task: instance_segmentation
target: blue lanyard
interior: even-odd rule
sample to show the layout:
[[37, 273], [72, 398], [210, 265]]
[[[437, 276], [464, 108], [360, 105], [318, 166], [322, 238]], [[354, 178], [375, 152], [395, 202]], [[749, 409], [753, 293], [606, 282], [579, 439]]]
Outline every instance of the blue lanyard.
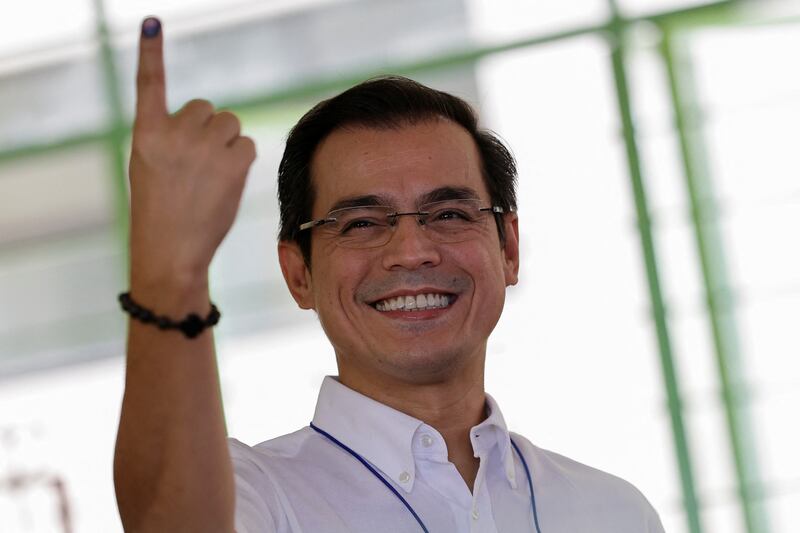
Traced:
[[[325, 431], [315, 426], [312, 421], [309, 425], [312, 429], [324, 436], [334, 444], [346, 451], [360, 462], [364, 466], [390, 490], [403, 504], [413, 516], [425, 533], [429, 533], [427, 528], [413, 508], [397, 490], [366, 461], [360, 455]], [[510, 439], [513, 447], [520, 458], [526, 473], [529, 488], [531, 496], [531, 505], [536, 532], [541, 533], [538, 521], [532, 478], [527, 463], [520, 450], [514, 441]]]

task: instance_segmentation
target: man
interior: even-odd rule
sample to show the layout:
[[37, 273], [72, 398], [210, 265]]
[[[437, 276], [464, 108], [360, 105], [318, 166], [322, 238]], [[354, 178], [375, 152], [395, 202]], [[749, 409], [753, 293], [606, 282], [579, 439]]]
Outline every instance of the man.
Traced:
[[494, 136], [478, 129], [472, 110], [461, 100], [400, 77], [371, 80], [313, 108], [291, 132], [278, 174], [281, 210], [280, 265], [289, 289], [300, 308], [314, 309], [335, 351], [340, 375], [324, 380], [311, 426], [252, 448], [225, 436], [211, 331], [216, 315], [209, 303], [207, 273], [213, 254], [233, 222], [249, 166], [256, 156], [252, 140], [240, 135], [238, 120], [229, 112], [215, 112], [210, 103], [195, 99], [173, 116], [167, 115], [160, 23], [151, 17], [143, 22], [131, 167], [131, 290], [122, 302], [133, 317], [129, 327], [127, 379], [115, 459], [115, 482], [122, 521], [128, 531], [349, 532], [459, 532], [620, 533], [663, 532], [658, 516], [644, 497], [625, 481], [542, 449], [508, 431], [496, 402], [483, 391], [486, 342], [502, 311], [506, 287], [517, 282], [519, 258], [513, 158]]

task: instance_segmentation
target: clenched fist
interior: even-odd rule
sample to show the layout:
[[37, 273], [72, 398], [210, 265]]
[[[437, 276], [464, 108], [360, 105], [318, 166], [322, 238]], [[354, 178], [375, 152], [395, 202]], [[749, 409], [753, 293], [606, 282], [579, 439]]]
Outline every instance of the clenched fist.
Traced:
[[248, 171], [256, 156], [255, 145], [251, 138], [240, 136], [240, 123], [234, 114], [224, 111], [216, 112], [212, 104], [204, 100], [192, 100], [171, 117], [167, 112], [162, 32], [158, 19], [150, 18], [144, 21], [141, 39], [137, 79], [137, 99], [130, 165], [131, 213], [131, 279], [161, 283], [190, 282], [206, 278], [209, 265], [215, 252], [235, 219]]

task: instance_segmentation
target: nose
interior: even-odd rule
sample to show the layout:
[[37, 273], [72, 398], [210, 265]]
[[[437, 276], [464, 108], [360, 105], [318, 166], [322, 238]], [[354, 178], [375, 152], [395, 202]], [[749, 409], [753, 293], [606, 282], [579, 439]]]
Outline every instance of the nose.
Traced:
[[430, 239], [423, 226], [419, 224], [417, 216], [402, 216], [397, 219], [390, 241], [383, 248], [382, 263], [387, 270], [401, 269], [412, 270], [427, 266], [437, 266], [441, 260], [440, 252], [436, 243]]

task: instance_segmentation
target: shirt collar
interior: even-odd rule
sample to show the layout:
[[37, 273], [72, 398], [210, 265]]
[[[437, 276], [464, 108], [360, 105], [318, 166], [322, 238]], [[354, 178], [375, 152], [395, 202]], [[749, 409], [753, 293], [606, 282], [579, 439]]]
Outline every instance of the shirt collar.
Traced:
[[412, 440], [416, 430], [423, 423], [416, 419], [359, 393], [342, 384], [333, 376], [326, 376], [321, 387], [313, 420], [314, 425], [327, 432], [357, 453], [388, 476], [407, 492], [411, 491], [415, 477], [415, 463], [412, 451]]
[[489, 454], [494, 446], [498, 447], [501, 462], [506, 478], [513, 489], [517, 489], [515, 466], [510, 437], [504, 418], [496, 401], [492, 396], [486, 393], [486, 406], [487, 418], [482, 422], [470, 430], [470, 437], [476, 457], [481, 457]]
[[[326, 376], [321, 386], [312, 424], [326, 432], [357, 453], [388, 476], [407, 493], [411, 492], [416, 477], [413, 441], [418, 430], [423, 426], [429, 427], [419, 420], [359, 393], [340, 383], [335, 376]], [[500, 456], [506, 476], [512, 488], [516, 488], [513, 455], [510, 451], [510, 438], [501, 412], [496, 402], [490, 395], [486, 394], [487, 419], [471, 429], [470, 436], [476, 458], [486, 456], [495, 444], [499, 447]]]

